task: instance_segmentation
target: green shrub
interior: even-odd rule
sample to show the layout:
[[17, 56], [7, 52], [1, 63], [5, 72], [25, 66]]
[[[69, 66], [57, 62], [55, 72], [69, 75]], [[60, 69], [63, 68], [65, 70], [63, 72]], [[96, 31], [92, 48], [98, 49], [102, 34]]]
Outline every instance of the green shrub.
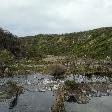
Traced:
[[65, 83], [65, 87], [68, 89], [72, 90], [78, 88], [78, 84], [73, 80], [72, 81], [68, 80], [66, 80]]

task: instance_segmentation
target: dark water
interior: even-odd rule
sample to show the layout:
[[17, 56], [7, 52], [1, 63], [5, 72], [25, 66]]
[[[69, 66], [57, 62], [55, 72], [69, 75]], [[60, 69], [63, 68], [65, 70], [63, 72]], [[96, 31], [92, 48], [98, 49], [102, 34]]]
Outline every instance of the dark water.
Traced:
[[[84, 100], [89, 100], [88, 101], [88, 102], [81, 104], [83, 103], [65, 102], [65, 108], [67, 112], [112, 112], [112, 105], [111, 107], [112, 101], [112, 88], [111, 77], [103, 76], [104, 77], [100, 76], [98, 77], [93, 75], [90, 79], [90, 76], [89, 78], [82, 75], [71, 75], [62, 80], [54, 80], [52, 76], [47, 75], [35, 74], [31, 74], [33, 75], [19, 76], [20, 77], [2, 78], [0, 80], [0, 112], [51, 112], [51, 107], [53, 106], [54, 102], [54, 95], [53, 91], [57, 89], [61, 83], [62, 84], [63, 84], [65, 80], [74, 80], [78, 83], [87, 83], [89, 84], [92, 91], [90, 91], [88, 95], [86, 93], [84, 89], [82, 95], [84, 94]], [[23, 88], [23, 93], [19, 94], [17, 100], [15, 96], [16, 95], [7, 95], [10, 93], [4, 93], [5, 89], [9, 89], [3, 86], [5, 85], [5, 84], [10, 81], [16, 82], [18, 86], [22, 86], [24, 89]], [[12, 102], [14, 103], [14, 104], [13, 108], [9, 109]], [[81, 102], [80, 99], [79, 102]], [[93, 93], [94, 91], [94, 95]]]

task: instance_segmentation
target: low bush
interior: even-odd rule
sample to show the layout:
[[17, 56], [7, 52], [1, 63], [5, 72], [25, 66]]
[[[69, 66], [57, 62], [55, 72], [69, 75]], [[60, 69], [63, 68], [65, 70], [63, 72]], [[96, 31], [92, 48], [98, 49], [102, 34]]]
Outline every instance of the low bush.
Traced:
[[58, 64], [53, 64], [49, 66], [50, 74], [51, 75], [58, 78], [61, 77], [63, 77], [65, 75], [66, 71], [66, 67], [64, 65]]
[[73, 90], [78, 88], [78, 85], [74, 80], [70, 81], [71, 80], [66, 80], [65, 83], [65, 87], [70, 90]]

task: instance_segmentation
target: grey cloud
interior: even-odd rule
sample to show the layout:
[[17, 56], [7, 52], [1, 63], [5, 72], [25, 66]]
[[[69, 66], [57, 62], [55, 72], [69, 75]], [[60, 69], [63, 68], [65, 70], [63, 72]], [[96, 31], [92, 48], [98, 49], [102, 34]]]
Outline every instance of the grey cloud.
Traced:
[[29, 35], [34, 35], [40, 33], [62, 33], [79, 31], [86, 30], [99, 27], [110, 26], [112, 25], [112, 0], [0, 0], [0, 10], [0, 26], [6, 29], [7, 29], [13, 33], [20, 36]]

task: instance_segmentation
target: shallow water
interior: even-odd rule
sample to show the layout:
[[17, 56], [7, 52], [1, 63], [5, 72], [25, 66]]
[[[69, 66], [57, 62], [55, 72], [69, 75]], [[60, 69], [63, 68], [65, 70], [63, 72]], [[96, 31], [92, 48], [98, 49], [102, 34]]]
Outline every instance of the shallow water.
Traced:
[[[38, 93], [34, 92], [36, 93], [28, 92], [23, 93], [25, 94], [20, 95], [18, 100], [17, 103], [17, 105], [11, 110], [10, 108], [10, 112], [50, 112], [51, 104], [52, 106], [53, 97], [51, 92], [49, 92], [41, 93], [41, 94], [37, 92]], [[9, 104], [10, 100], [7, 100], [7, 102], [1, 102], [0, 105], [0, 112], [9, 112]]]
[[112, 112], [112, 104], [111, 106], [112, 102], [112, 96], [103, 96], [101, 97], [96, 97], [91, 100], [88, 104], [84, 104], [70, 103], [65, 102], [67, 103], [65, 103], [65, 107], [67, 111], [68, 112]]
[[[22, 76], [10, 78], [4, 78], [0, 80], [1, 85], [2, 85], [7, 82], [10, 81], [16, 81], [18, 85], [22, 85], [24, 88], [24, 93], [19, 95], [17, 102], [17, 104], [14, 108], [9, 110], [9, 106], [11, 101], [15, 98], [12, 97], [11, 99], [6, 99], [4, 98], [0, 103], [0, 112], [10, 112], [8, 111], [13, 112], [50, 112], [51, 108], [53, 104], [54, 98], [53, 93], [52, 91], [48, 91], [48, 89], [47, 89], [43, 91], [42, 90], [45, 89], [44, 86], [44, 84], [38, 87], [38, 85], [37, 84], [42, 82], [43, 83], [49, 79], [49, 80], [52, 79], [48, 76], [45, 77], [45, 76], [38, 74], [33, 74], [35, 75]], [[43, 79], [44, 77], [44, 81]], [[40, 90], [41, 89], [41, 92]]]
[[[62, 84], [63, 84], [65, 80], [74, 80], [78, 83], [84, 82], [82, 83], [89, 83], [91, 82], [94, 84], [90, 86], [94, 90], [94, 94], [90, 92], [89, 95], [89, 101], [85, 104], [81, 104], [70, 102], [65, 102], [65, 107], [67, 112], [112, 112], [112, 105], [111, 107], [112, 101], [112, 83], [110, 82], [111, 78], [110, 77], [102, 76], [104, 77], [93, 76], [90, 78], [85, 77], [82, 75], [71, 75], [62, 80], [54, 80], [53, 77], [52, 77], [48, 75], [42, 75], [37, 73], [37, 74], [28, 75], [24, 76], [18, 76], [7, 78], [1, 78], [0, 81], [0, 87], [5, 86], [3, 85], [9, 81], [13, 81], [17, 82], [17, 85], [22, 86], [24, 89], [23, 93], [18, 96], [17, 103], [12, 109], [9, 109], [10, 103], [10, 102], [14, 100], [15, 96], [10, 96], [12, 97], [7, 98], [7, 95], [1, 95], [2, 91], [2, 89], [0, 89], [0, 96], [3, 96], [1, 97], [0, 98], [0, 112], [51, 112], [51, 108], [53, 105], [55, 100], [53, 91], [57, 89], [61, 83]], [[100, 85], [105, 84], [109, 87], [105, 90], [104, 86], [95, 87], [99, 84]], [[95, 82], [96, 85], [94, 85]], [[98, 83], [100, 82], [101, 84]], [[95, 90], [96, 89], [98, 90]]]

